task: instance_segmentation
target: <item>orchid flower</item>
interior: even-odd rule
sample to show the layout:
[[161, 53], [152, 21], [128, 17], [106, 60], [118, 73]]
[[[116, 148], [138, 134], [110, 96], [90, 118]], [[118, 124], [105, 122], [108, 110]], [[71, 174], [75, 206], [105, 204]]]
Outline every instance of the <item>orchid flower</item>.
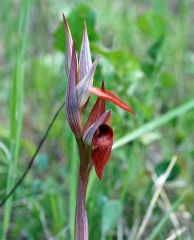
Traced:
[[[66, 47], [65, 66], [67, 78], [66, 105], [65, 104], [67, 118], [69, 125], [76, 139], [79, 151], [80, 161], [79, 179], [77, 200], [75, 226], [75, 240], [88, 240], [88, 229], [87, 216], [85, 208], [85, 202], [87, 186], [90, 171], [93, 165], [97, 175], [100, 180], [102, 179], [104, 168], [110, 157], [113, 143], [113, 130], [110, 124], [111, 114], [111, 110], [106, 110], [105, 103], [107, 101], [111, 102], [128, 112], [133, 112], [133, 110], [112, 92], [105, 89], [104, 82], [102, 81], [101, 89], [93, 86], [93, 80], [95, 71], [99, 60], [99, 56], [92, 62], [86, 24], [84, 21], [84, 26], [82, 42], [79, 60], [78, 59], [71, 33], [65, 16], [63, 16], [66, 36]], [[86, 113], [87, 104], [91, 95], [97, 96], [96, 102], [88, 117], [86, 123], [84, 122]]]

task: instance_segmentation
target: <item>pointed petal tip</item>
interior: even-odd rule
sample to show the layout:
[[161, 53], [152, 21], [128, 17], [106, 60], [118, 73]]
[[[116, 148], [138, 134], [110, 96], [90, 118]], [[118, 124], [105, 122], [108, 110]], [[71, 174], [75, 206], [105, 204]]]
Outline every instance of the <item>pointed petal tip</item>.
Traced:
[[98, 55], [97, 54], [96, 58], [99, 62], [100, 56], [101, 55]]
[[100, 59], [100, 55], [97, 55], [93, 63], [93, 65], [97, 65]]
[[103, 176], [97, 173], [96, 173], [99, 180], [102, 181]]
[[132, 113], [134, 115], [136, 115], [136, 113], [132, 108], [128, 107], [128, 110], [125, 111], [129, 111], [127, 112]]
[[109, 101], [123, 109], [128, 112], [133, 113], [135, 112], [126, 104], [116, 95], [110, 91], [104, 89], [104, 90], [99, 88], [91, 87], [90, 90], [91, 93], [107, 101]]
[[87, 26], [85, 21], [84, 19], [84, 23], [83, 34], [83, 38], [85, 41], [89, 41], [88, 36], [87, 30]]
[[94, 60], [92, 65], [96, 67], [99, 62], [100, 58], [100, 55], [97, 55], [95, 59], [96, 60]]
[[66, 17], [63, 12], [62, 16], [63, 14], [63, 19], [66, 30], [68, 30], [68, 25]]

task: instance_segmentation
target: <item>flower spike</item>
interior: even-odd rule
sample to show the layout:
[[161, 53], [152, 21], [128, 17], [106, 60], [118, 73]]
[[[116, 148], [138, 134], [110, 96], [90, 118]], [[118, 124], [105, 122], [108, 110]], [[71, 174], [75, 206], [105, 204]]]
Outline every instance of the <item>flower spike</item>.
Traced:
[[[102, 179], [104, 168], [110, 158], [113, 142], [113, 130], [110, 125], [111, 110], [107, 111], [105, 109], [105, 102], [109, 101], [129, 112], [133, 112], [133, 110], [112, 92], [105, 89], [103, 80], [101, 88], [97, 88], [93, 87], [93, 79], [96, 68], [99, 61], [99, 55], [92, 64], [89, 41], [85, 21], [84, 24], [84, 28], [81, 48], [79, 62], [78, 64], [77, 56], [68, 24], [65, 17], [63, 15], [66, 37], [66, 54], [65, 63], [66, 73], [68, 78], [66, 92], [66, 106], [65, 104], [67, 119], [70, 127], [75, 135], [80, 157], [79, 180], [75, 220], [75, 240], [88, 240], [88, 226], [86, 210], [85, 206], [87, 186], [88, 183], [90, 170], [94, 166], [97, 175], [100, 180]], [[88, 117], [86, 124], [84, 123], [86, 112], [87, 104], [90, 98], [90, 93], [98, 97]]]

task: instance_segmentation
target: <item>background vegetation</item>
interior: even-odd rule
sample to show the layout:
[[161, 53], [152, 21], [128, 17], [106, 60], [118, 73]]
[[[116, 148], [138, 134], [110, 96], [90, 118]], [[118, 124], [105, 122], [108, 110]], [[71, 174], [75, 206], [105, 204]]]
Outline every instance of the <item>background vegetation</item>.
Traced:
[[[95, 85], [99, 86], [103, 78], [107, 87], [116, 93], [136, 111], [136, 116], [130, 115], [110, 104], [106, 104], [113, 109], [112, 125], [115, 132], [115, 143], [111, 158], [105, 170], [102, 183], [92, 172], [89, 185], [87, 204], [91, 240], [135, 239], [175, 239], [180, 232], [179, 239], [194, 239], [193, 221], [194, 217], [194, 147], [194, 68], [193, 21], [194, 3], [190, 0], [124, 0], [120, 1], [112, 0], [75, 1], [65, 0], [1, 0], [0, 5], [0, 199], [2, 199], [25, 169], [31, 156], [35, 150], [49, 123], [65, 95], [66, 80], [64, 68], [65, 40], [62, 18], [62, 12], [67, 16], [78, 52], [82, 35], [84, 18], [87, 24], [93, 57], [99, 53], [101, 57], [95, 76]], [[44, 146], [38, 156], [32, 169], [14, 195], [0, 211], [0, 239], [73, 239], [73, 229], [78, 163], [76, 146], [63, 111], [58, 118]], [[159, 176], [164, 173], [170, 161], [173, 166], [167, 180], [162, 186]]]

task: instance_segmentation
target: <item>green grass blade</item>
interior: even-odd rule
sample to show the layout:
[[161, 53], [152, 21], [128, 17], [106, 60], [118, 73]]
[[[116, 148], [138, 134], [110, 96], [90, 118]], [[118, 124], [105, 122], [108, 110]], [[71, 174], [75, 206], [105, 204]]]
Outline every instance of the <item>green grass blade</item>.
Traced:
[[[20, 145], [21, 134], [23, 115], [23, 100], [24, 78], [24, 62], [25, 52], [27, 41], [28, 26], [28, 22], [30, 10], [30, 0], [23, 0], [21, 4], [22, 7], [20, 15], [18, 32], [19, 40], [20, 38], [19, 44], [17, 47], [15, 58], [16, 59], [14, 72], [13, 76], [13, 80], [11, 98], [12, 96], [11, 103], [11, 113], [10, 130], [11, 148], [10, 146], [11, 157], [9, 163], [6, 192], [8, 193], [14, 184], [15, 179], [17, 170], [17, 162], [19, 153]], [[9, 225], [12, 207], [12, 196], [6, 203], [4, 211], [3, 228], [2, 239], [6, 239], [6, 235]]]
[[167, 123], [171, 120], [182, 115], [190, 110], [194, 108], [194, 99], [174, 109], [163, 115], [162, 115], [156, 119], [153, 120], [145, 124], [141, 127], [126, 135], [114, 142], [113, 149], [116, 149], [132, 141], [153, 130], [158, 128]]
[[164, 216], [154, 229], [152, 233], [145, 239], [148, 240], [152, 240], [156, 239], [156, 238], [161, 231], [163, 227], [164, 227], [167, 222], [169, 218], [171, 213], [176, 210], [176, 209], [184, 199], [186, 196], [188, 192], [189, 191], [185, 191], [176, 201], [172, 206], [172, 207]]

